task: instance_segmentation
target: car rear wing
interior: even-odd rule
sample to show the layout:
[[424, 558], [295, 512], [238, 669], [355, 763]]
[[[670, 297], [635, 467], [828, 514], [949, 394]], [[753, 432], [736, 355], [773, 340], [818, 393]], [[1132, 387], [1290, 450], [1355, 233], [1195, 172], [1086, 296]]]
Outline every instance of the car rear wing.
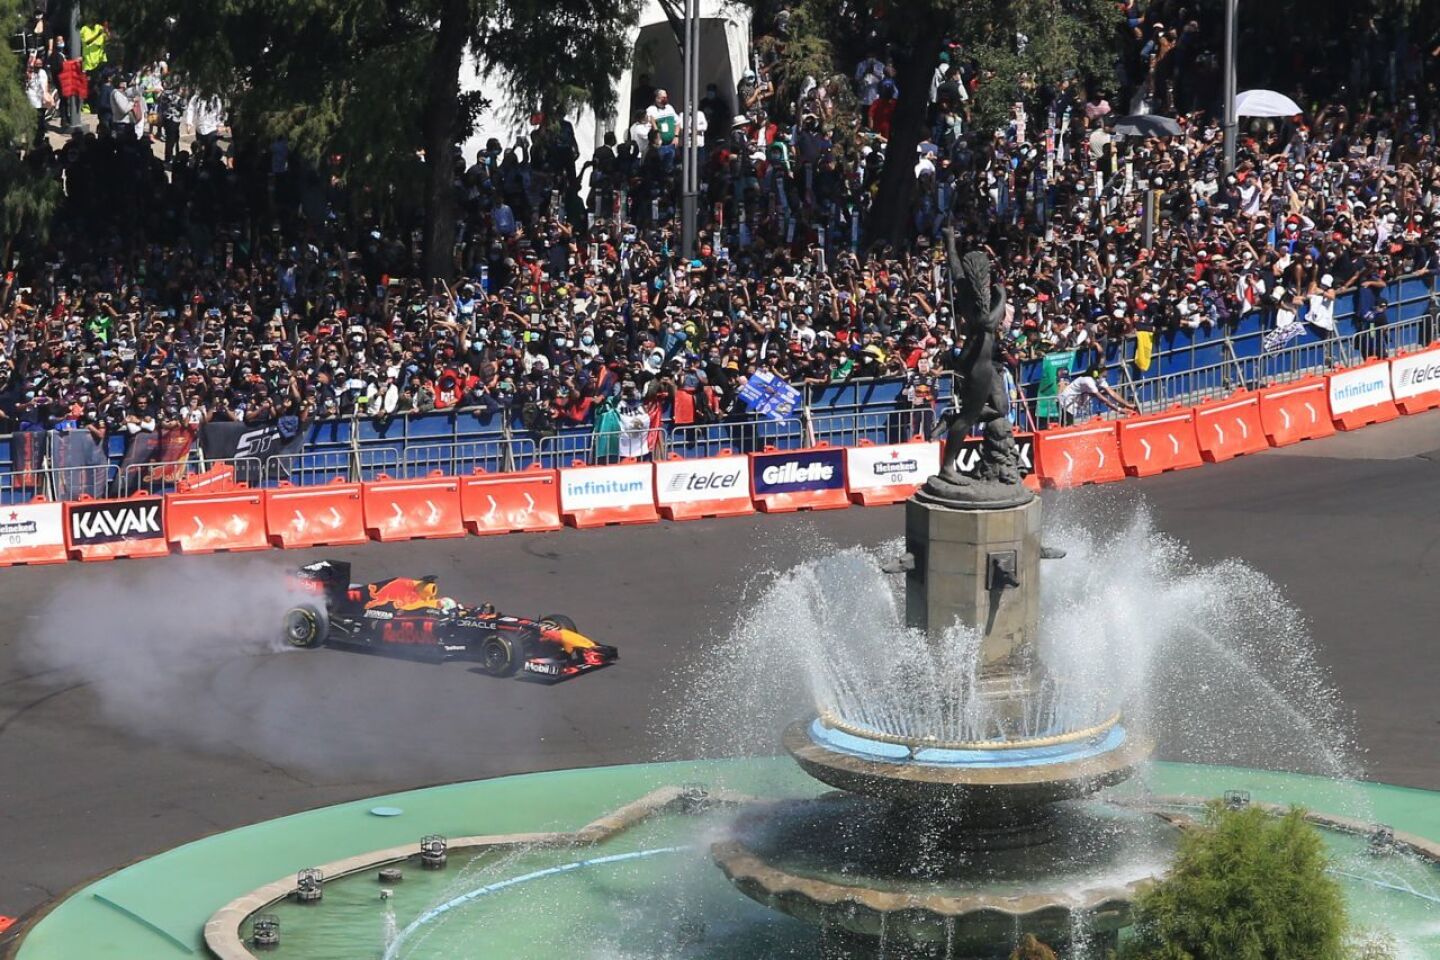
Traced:
[[324, 593], [329, 601], [335, 602], [343, 601], [350, 585], [351, 565], [348, 561], [324, 560], [301, 566], [292, 577], [297, 586], [304, 590]]

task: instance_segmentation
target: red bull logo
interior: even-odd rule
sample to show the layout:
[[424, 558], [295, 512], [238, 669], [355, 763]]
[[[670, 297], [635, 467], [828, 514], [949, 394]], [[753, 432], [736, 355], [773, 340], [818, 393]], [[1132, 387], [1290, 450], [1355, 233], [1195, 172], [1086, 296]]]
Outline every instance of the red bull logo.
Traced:
[[438, 586], [435, 581], [406, 578], [396, 578], [378, 586], [373, 584], [368, 587], [370, 598], [365, 605], [366, 610], [387, 607], [400, 611], [406, 611], [434, 607], [438, 605]]

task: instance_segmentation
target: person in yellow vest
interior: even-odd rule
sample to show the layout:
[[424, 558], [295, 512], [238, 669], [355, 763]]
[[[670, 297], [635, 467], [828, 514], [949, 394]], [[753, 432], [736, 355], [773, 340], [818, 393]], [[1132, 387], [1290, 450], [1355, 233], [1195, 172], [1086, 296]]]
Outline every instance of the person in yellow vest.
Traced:
[[110, 35], [109, 25], [102, 22], [83, 26], [80, 31], [82, 54], [82, 66], [87, 74], [91, 74], [107, 62], [106, 46]]

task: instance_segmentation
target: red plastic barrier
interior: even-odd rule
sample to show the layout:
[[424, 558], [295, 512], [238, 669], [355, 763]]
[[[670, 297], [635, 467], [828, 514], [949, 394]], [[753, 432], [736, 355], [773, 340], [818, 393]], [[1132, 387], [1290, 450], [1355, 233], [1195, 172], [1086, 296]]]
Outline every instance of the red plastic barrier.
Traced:
[[722, 450], [719, 456], [690, 459], [684, 459], [672, 454], [668, 460], [656, 464], [655, 497], [661, 517], [671, 520], [681, 520], [748, 515], [756, 511], [751, 495], [750, 466], [748, 457], [733, 455], [730, 450]]
[[175, 490], [179, 493], [200, 492], [215, 492], [235, 489], [245, 486], [235, 482], [235, 472], [232, 464], [219, 463], [202, 473], [188, 474], [177, 481]]
[[1440, 407], [1440, 349], [1432, 349], [1392, 359], [1390, 363], [1391, 373], [1391, 392], [1397, 408], [1403, 413], [1408, 415]]
[[1221, 462], [1235, 457], [1260, 451], [1269, 447], [1261, 421], [1259, 394], [1242, 390], [1225, 399], [1201, 405], [1194, 410], [1195, 427], [1202, 457], [1206, 462]]
[[271, 542], [282, 548], [296, 548], [325, 545], [345, 545], [365, 543], [368, 539], [365, 528], [361, 484], [337, 479], [324, 486], [295, 487], [285, 484], [267, 491], [265, 499], [267, 531]]
[[65, 504], [65, 532], [67, 549], [70, 555], [83, 561], [111, 560], [122, 557], [147, 557], [169, 555], [169, 544], [165, 535], [163, 512], [164, 499], [138, 492], [134, 497], [123, 499], [93, 499], [86, 497]]
[[1102, 422], [1038, 432], [1035, 436], [1036, 469], [1043, 487], [1066, 487], [1123, 480], [1126, 474], [1120, 450], [1117, 430], [1115, 422]]
[[63, 504], [36, 498], [28, 503], [0, 507], [0, 567], [16, 565], [65, 562], [68, 558], [65, 534], [66, 525]]
[[1125, 470], [1129, 475], [1143, 477], [1179, 469], [1199, 467], [1202, 463], [1192, 411], [1187, 408], [1176, 407], [1159, 415], [1129, 418], [1118, 422], [1118, 442]]
[[851, 505], [846, 485], [846, 450], [821, 444], [813, 448], [780, 451], [768, 446], [764, 452], [751, 455], [752, 489], [756, 507], [766, 513], [847, 508]]
[[469, 532], [481, 535], [558, 530], [562, 525], [559, 511], [558, 472], [533, 466], [526, 471], [508, 474], [488, 474], [478, 470], [471, 476], [461, 478], [460, 494], [462, 519]]
[[1344, 430], [1354, 430], [1369, 424], [1390, 421], [1400, 416], [1391, 392], [1391, 375], [1388, 361], [1379, 360], [1327, 374], [1330, 415], [1336, 426]]
[[654, 469], [650, 463], [623, 462], [615, 465], [586, 466], [577, 461], [574, 467], [560, 470], [560, 511], [565, 522], [577, 528], [655, 522], [659, 520], [654, 494]]
[[245, 551], [266, 549], [270, 546], [267, 533], [264, 491], [243, 489], [226, 489], [221, 492], [191, 493], [177, 493], [166, 497], [165, 524], [168, 541], [183, 553], [207, 553], [219, 551]]
[[1304, 440], [1334, 435], [1336, 429], [1330, 418], [1327, 396], [1327, 380], [1322, 377], [1313, 377], [1287, 384], [1263, 389], [1259, 396], [1261, 424], [1270, 446], [1280, 447]]
[[18, 922], [16, 918], [5, 916], [0, 916], [0, 933], [3, 933], [16, 923]]
[[858, 446], [846, 448], [846, 473], [849, 496], [854, 503], [866, 506], [893, 504], [908, 499], [930, 477], [939, 472], [941, 464], [941, 445], [918, 436], [906, 443], [891, 445], [876, 445], [862, 438]]
[[427, 478], [412, 480], [395, 480], [382, 473], [375, 481], [361, 485], [366, 529], [375, 540], [392, 541], [425, 538], [448, 538], [464, 536], [466, 532], [462, 516], [459, 480], [436, 471]]

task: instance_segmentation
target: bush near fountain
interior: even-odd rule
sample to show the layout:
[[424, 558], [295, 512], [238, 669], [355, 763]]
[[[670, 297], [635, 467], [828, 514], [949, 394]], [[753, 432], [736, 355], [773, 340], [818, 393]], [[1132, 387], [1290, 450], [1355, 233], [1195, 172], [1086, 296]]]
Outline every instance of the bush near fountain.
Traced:
[[1306, 821], [1302, 810], [1293, 809], [1278, 818], [1257, 807], [1230, 808], [1211, 802], [1199, 826], [1186, 832], [1169, 876], [1140, 895], [1135, 905], [1135, 935], [1120, 952], [1124, 960], [1344, 960], [1351, 955], [1346, 943], [1346, 908], [1340, 885], [1328, 871], [1329, 859], [1320, 832]]

